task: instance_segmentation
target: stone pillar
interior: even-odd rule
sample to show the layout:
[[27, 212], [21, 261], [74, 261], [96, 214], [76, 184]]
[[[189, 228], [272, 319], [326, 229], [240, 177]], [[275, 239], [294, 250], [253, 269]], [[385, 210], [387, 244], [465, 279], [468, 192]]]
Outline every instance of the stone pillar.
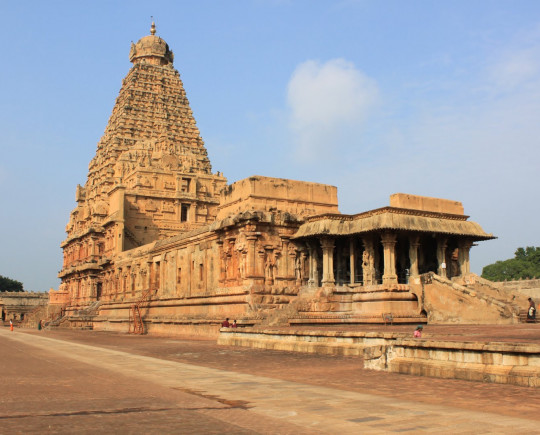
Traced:
[[363, 284], [364, 286], [376, 284], [375, 268], [374, 263], [375, 265], [374, 243], [371, 237], [367, 237], [362, 239], [364, 250], [362, 256], [362, 262]]
[[349, 240], [349, 246], [350, 268], [350, 284], [355, 284], [356, 268], [355, 252], [354, 247], [354, 238], [351, 237]]
[[152, 289], [153, 290], [155, 286], [154, 275], [154, 266], [152, 261], [148, 261], [147, 263], [148, 267], [148, 289]]
[[410, 270], [410, 276], [419, 276], [418, 255], [418, 250], [420, 246], [420, 235], [412, 235], [409, 239], [409, 248]]
[[335, 282], [333, 270], [333, 255], [335, 247], [334, 238], [325, 237], [321, 239], [321, 243], [323, 254], [323, 269], [322, 286], [331, 286], [335, 285]]
[[246, 236], [247, 244], [246, 269], [246, 276], [249, 278], [256, 276], [256, 245], [257, 235]]
[[225, 281], [226, 277], [226, 264], [224, 256], [225, 256], [223, 245], [224, 244], [222, 240], [218, 240], [216, 243], [218, 247], [219, 269], [219, 280], [218, 278], [219, 283], [223, 285]]
[[[305, 281], [305, 270], [306, 258], [309, 262], [309, 257], [308, 257], [304, 248], [297, 250], [297, 257], [295, 260], [295, 269], [296, 285], [299, 286], [303, 285]], [[308, 271], [308, 281], [310, 276]]]
[[316, 247], [309, 243], [308, 244], [308, 265], [309, 271], [308, 286], [313, 287], [317, 287], [319, 284], [318, 279], [317, 256], [317, 252]]
[[162, 260], [160, 263], [160, 287], [165, 295], [168, 291], [167, 285], [168, 283], [167, 277], [168, 267], [168, 261], [166, 258], [165, 254], [162, 255]]
[[277, 275], [286, 278], [290, 278], [289, 255], [288, 255], [289, 242], [290, 242], [288, 237], [282, 237], [282, 255], [277, 257], [281, 259], [278, 264], [282, 267], [277, 271]]
[[446, 258], [447, 238], [439, 238], [437, 241], [437, 250], [438, 270], [438, 274], [442, 277], [446, 278], [447, 276], [446, 270], [447, 270]]
[[390, 284], [397, 283], [396, 264], [395, 248], [397, 240], [396, 238], [396, 234], [388, 231], [382, 234], [381, 241], [383, 247], [384, 263], [383, 284]]
[[458, 247], [458, 259], [460, 270], [460, 276], [464, 276], [470, 273], [470, 249], [472, 246], [472, 242], [468, 240], [460, 240]]

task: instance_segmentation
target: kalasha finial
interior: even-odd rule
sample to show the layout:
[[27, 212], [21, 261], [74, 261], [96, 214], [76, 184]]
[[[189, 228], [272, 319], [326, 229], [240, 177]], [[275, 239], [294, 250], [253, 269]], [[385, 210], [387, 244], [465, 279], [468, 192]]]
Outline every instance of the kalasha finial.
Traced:
[[152, 18], [151, 31], [150, 30], [151, 35], [155, 35], [156, 31], [155, 21], [154, 23], [153, 18], [154, 17], [150, 17]]

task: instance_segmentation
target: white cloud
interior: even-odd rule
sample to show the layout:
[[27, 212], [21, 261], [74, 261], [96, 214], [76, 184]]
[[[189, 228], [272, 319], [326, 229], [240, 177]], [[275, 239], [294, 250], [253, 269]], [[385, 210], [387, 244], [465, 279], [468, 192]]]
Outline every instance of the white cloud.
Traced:
[[293, 132], [296, 155], [302, 159], [315, 160], [327, 157], [326, 150], [330, 148], [335, 152], [340, 143], [353, 135], [360, 133], [367, 116], [378, 101], [378, 89], [375, 81], [356, 68], [352, 63], [342, 59], [333, 59], [321, 64], [313, 60], [309, 60], [300, 64], [293, 73], [288, 85], [288, 102], [290, 109], [290, 127]]

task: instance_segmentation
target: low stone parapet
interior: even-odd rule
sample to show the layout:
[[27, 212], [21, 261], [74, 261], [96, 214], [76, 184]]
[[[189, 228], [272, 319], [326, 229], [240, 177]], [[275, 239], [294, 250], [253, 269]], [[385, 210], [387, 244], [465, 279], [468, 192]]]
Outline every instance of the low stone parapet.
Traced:
[[540, 387], [540, 346], [536, 344], [465, 342], [399, 339], [382, 348], [379, 356], [369, 357], [366, 353], [364, 365], [367, 368], [409, 374], [442, 378], [449, 378], [485, 382], [510, 384], [523, 386]]
[[277, 329], [243, 328], [236, 329], [222, 328], [217, 344], [241, 346], [264, 349], [362, 357], [364, 368], [430, 377], [447, 378], [535, 387], [540, 387], [540, 345], [534, 343], [478, 342], [423, 339], [411, 339], [409, 334], [389, 332], [281, 330]]
[[371, 332], [339, 331], [318, 331], [267, 329], [258, 328], [222, 328], [218, 340], [218, 344], [241, 346], [264, 349], [336, 355], [362, 356], [365, 348], [380, 345], [385, 345], [388, 340], [392, 340], [394, 336], [404, 334]]

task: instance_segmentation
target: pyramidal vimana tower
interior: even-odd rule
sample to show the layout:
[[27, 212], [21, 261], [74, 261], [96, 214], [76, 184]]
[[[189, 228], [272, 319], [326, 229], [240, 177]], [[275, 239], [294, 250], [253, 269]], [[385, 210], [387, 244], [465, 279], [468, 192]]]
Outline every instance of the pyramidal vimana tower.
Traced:
[[[76, 187], [76, 205], [66, 226], [67, 238], [62, 242], [63, 256], [60, 291], [51, 293], [51, 303], [64, 305], [66, 326], [90, 326], [95, 329], [215, 335], [223, 317], [237, 318], [240, 324], [279, 323], [289, 324], [382, 322], [381, 313], [393, 313], [394, 322], [428, 321], [430, 314], [425, 298], [426, 290], [416, 288], [419, 274], [432, 272], [446, 280], [466, 277], [469, 272], [469, 251], [473, 242], [493, 238], [476, 223], [468, 221], [460, 202], [401, 194], [392, 195], [389, 207], [349, 216], [338, 213], [336, 187], [315, 183], [254, 176], [229, 185], [222, 173], [213, 171], [178, 72], [173, 66], [174, 55], [166, 42], [158, 36], [152, 22], [151, 34], [132, 44], [129, 57], [133, 65], [124, 79], [107, 125], [90, 165], [85, 185]], [[494, 307], [490, 321], [502, 316]], [[456, 313], [449, 312], [446, 317], [455, 322]], [[441, 318], [442, 306], [433, 312]]]
[[164, 40], [155, 35], [155, 25], [150, 34], [131, 46], [130, 57], [133, 66], [125, 78], [104, 134], [98, 144], [96, 154], [90, 163], [85, 187], [77, 186], [76, 198], [78, 205], [71, 214], [67, 229], [68, 236], [63, 246], [67, 258], [77, 256], [77, 250], [104, 254], [131, 249], [149, 242], [195, 228], [215, 219], [220, 190], [226, 185], [226, 179], [218, 174], [212, 174], [209, 160], [178, 72], [173, 67], [173, 54]]

